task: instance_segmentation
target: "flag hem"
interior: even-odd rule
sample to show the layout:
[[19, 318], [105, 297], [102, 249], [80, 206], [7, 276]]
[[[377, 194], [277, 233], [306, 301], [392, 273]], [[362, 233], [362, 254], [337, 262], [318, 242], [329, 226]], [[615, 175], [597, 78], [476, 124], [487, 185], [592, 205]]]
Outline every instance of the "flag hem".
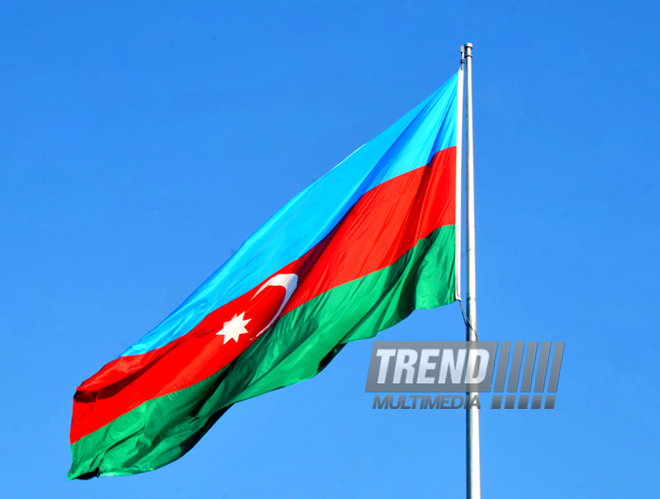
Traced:
[[463, 71], [462, 66], [458, 72], [457, 92], [456, 143], [456, 169], [455, 184], [456, 188], [455, 197], [455, 225], [456, 229], [455, 254], [455, 273], [456, 277], [455, 284], [455, 299], [461, 301], [461, 249], [462, 202], [462, 134], [463, 112], [463, 88], [464, 84]]

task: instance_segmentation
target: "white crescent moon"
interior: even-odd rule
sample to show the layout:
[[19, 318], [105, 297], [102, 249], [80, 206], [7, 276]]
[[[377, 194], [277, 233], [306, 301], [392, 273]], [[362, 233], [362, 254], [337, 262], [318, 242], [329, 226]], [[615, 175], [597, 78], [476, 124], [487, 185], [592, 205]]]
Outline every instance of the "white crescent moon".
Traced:
[[280, 286], [285, 288], [285, 296], [278, 310], [271, 320], [261, 331], [256, 334], [255, 338], [259, 337], [262, 334], [268, 329], [269, 329], [279, 316], [297, 286], [298, 278], [297, 274], [279, 274], [272, 277], [262, 285], [254, 296], [258, 295], [262, 291], [267, 287], [276, 286]]

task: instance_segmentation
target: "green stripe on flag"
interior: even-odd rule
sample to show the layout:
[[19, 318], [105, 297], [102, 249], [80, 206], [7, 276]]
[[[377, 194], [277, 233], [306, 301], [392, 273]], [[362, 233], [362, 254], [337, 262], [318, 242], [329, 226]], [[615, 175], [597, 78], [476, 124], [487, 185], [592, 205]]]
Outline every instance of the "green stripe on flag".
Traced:
[[293, 310], [279, 319], [273, 329], [261, 337], [225, 369], [190, 387], [146, 402], [103, 427], [72, 444], [73, 463], [68, 475], [69, 479], [135, 474], [156, 469], [177, 459], [190, 450], [232, 404], [312, 377], [322, 370], [347, 342], [371, 337], [404, 319], [415, 309], [428, 309], [455, 301], [455, 225], [438, 228], [392, 265], [328, 291]]

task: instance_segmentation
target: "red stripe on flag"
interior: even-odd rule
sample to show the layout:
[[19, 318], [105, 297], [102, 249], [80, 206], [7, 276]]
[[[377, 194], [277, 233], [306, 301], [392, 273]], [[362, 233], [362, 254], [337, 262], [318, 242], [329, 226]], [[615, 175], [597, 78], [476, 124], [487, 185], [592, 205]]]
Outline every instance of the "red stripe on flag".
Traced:
[[[436, 228], [455, 224], [455, 146], [437, 153], [430, 164], [389, 180], [363, 195], [331, 232], [310, 251], [275, 274], [297, 274], [297, 287], [281, 313], [285, 314], [328, 290], [391, 265]], [[210, 376], [226, 366], [251, 344], [278, 313], [285, 295], [285, 287], [273, 286], [261, 290], [261, 284], [251, 291], [213, 311], [188, 333], [164, 346], [140, 355], [120, 357], [104, 366], [101, 371], [83, 383], [75, 394], [70, 439], [73, 443], [147, 401], [188, 387]]]

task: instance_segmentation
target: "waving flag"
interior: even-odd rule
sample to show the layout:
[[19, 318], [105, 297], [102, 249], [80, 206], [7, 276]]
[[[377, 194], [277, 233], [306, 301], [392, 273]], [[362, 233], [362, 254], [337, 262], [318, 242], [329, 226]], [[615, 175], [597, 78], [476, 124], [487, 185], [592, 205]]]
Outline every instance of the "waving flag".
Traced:
[[317, 375], [347, 342], [371, 337], [407, 317], [414, 309], [435, 307], [453, 302], [459, 295], [460, 146], [462, 79], [457, 73], [430, 97], [289, 202], [249, 238], [236, 253], [165, 320], [79, 387], [74, 397], [70, 437], [73, 461], [68, 478], [134, 474], [158, 468], [186, 454], [232, 404]]

